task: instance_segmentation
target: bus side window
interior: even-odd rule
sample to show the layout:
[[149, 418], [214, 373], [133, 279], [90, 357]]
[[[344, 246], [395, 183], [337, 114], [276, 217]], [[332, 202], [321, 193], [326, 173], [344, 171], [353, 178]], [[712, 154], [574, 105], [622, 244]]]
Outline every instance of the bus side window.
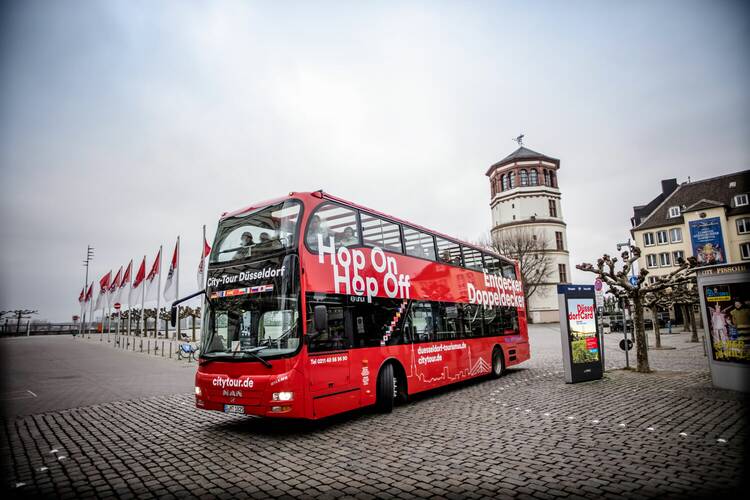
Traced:
[[501, 264], [498, 258], [488, 254], [483, 254], [484, 262], [484, 267], [488, 273], [495, 274], [501, 274]]
[[508, 278], [517, 279], [514, 265], [504, 263], [502, 266], [502, 273], [503, 277]]
[[463, 304], [463, 320], [464, 336], [468, 338], [480, 337], [483, 336], [483, 319], [482, 306], [470, 304]]
[[437, 302], [433, 304], [438, 311], [436, 316], [438, 325], [436, 340], [452, 340], [460, 338], [460, 322], [458, 304], [449, 304]]
[[[358, 347], [368, 347], [386, 345], [397, 345], [408, 343], [409, 336], [405, 328], [405, 319], [402, 314], [398, 314], [402, 311], [402, 300], [383, 298], [375, 297], [370, 305], [357, 305], [354, 309], [355, 322], [354, 345]], [[358, 327], [361, 321], [362, 327]]]
[[438, 261], [458, 266], [462, 265], [460, 246], [456, 243], [439, 237], [435, 237], [438, 254], [437, 257]]
[[477, 250], [466, 246], [462, 246], [464, 265], [467, 268], [476, 270], [481, 271], [483, 266], [481, 253]]
[[345, 316], [345, 310], [337, 297], [328, 296], [323, 300], [319, 301], [308, 299], [307, 304], [307, 333], [313, 333], [313, 313], [315, 305], [326, 305], [328, 313], [328, 330], [322, 333], [311, 340], [309, 347], [309, 352], [320, 352], [347, 349], [351, 348], [351, 321], [346, 321]]

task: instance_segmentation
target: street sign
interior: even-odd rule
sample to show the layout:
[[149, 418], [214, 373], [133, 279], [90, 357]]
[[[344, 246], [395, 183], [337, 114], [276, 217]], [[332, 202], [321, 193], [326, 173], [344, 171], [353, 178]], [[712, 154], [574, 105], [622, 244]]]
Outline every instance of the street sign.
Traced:
[[115, 302], [113, 306], [115, 310], [119, 311], [121, 308], [121, 304], [119, 302]]
[[599, 278], [597, 278], [594, 283], [595, 292], [596, 291], [601, 291], [603, 287], [603, 283], [601, 279]]
[[[621, 350], [625, 351], [626, 350], [625, 346], [626, 342], [625, 338], [619, 342], [619, 346]], [[628, 351], [632, 349], [633, 345], [633, 341], [629, 339], [627, 339], [627, 348]]]
[[76, 322], [81, 318], [77, 315], [73, 315], [72, 318], [73, 322]]
[[629, 281], [632, 286], [636, 286], [638, 280], [636, 276], [631, 276], [629, 279]]
[[594, 283], [595, 296], [596, 304], [598, 310], [603, 309], [604, 304], [603, 297], [603, 284], [601, 279], [597, 278]]

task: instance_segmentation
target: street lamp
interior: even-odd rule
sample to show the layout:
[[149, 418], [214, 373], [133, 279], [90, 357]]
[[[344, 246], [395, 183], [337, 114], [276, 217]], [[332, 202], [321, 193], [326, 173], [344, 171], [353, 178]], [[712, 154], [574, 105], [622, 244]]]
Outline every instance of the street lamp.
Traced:
[[[83, 265], [86, 269], [85, 273], [84, 290], [84, 300], [87, 293], [88, 281], [89, 267], [90, 263], [93, 259], [94, 255], [94, 249], [91, 245], [87, 245], [86, 259], [83, 261]], [[83, 335], [83, 330], [85, 322], [85, 306], [82, 314], [81, 323], [79, 330], [79, 334]]]

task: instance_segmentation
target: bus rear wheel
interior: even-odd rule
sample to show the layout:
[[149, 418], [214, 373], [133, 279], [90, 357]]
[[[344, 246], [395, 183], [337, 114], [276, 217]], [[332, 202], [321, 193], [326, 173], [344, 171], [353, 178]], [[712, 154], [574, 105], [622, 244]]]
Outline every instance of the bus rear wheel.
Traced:
[[376, 406], [379, 412], [390, 413], [393, 409], [395, 401], [395, 394], [397, 393], [396, 380], [392, 363], [387, 363], [382, 367], [378, 376], [376, 394]]
[[495, 347], [492, 354], [492, 369], [491, 374], [492, 378], [497, 378], [501, 377], [504, 373], [505, 369], [504, 362], [504, 357], [502, 351], [499, 347]]

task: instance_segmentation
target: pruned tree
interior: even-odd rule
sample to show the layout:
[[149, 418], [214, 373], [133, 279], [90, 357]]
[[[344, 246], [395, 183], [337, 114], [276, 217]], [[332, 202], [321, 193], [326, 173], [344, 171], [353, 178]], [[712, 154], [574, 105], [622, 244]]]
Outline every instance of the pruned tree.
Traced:
[[196, 341], [196, 319], [201, 317], [201, 306], [191, 307], [180, 307], [180, 319], [192, 318], [191, 325], [191, 330], [192, 341]]
[[30, 321], [32, 315], [38, 314], [38, 310], [19, 309], [17, 310], [7, 311], [10, 315], [16, 317], [16, 333], [20, 332], [20, 326], [22, 319], [27, 319]]
[[541, 293], [541, 286], [549, 282], [554, 271], [551, 257], [549, 253], [551, 249], [542, 231], [529, 228], [512, 228], [495, 234], [485, 242], [479, 243], [490, 248], [501, 255], [518, 261], [522, 279], [525, 303], [527, 314], [529, 310], [528, 305], [529, 299], [537, 293]]
[[635, 280], [635, 284], [630, 283], [630, 275], [633, 263], [641, 256], [641, 250], [634, 246], [631, 252], [626, 251], [621, 253], [622, 267], [618, 266], [618, 258], [606, 254], [597, 260], [596, 266], [589, 263], [583, 263], [576, 266], [579, 270], [595, 274], [607, 284], [612, 294], [617, 297], [628, 300], [633, 310], [633, 321], [635, 333], [637, 360], [637, 371], [644, 373], [650, 372], [644, 322], [644, 307], [647, 296], [671, 287], [675, 287], [685, 284], [693, 279], [692, 275], [697, 264], [695, 258], [691, 257], [686, 260], [682, 259], [678, 261], [679, 266], [667, 275], [657, 276], [652, 283], [648, 283], [646, 279], [649, 273], [647, 269], [641, 269]]
[[145, 332], [144, 335], [147, 336], [149, 335], [147, 323], [148, 319], [153, 318], [155, 325], [155, 337], [158, 336], [158, 321], [156, 308], [149, 308], [143, 310], [143, 314], [145, 319], [143, 323]]

